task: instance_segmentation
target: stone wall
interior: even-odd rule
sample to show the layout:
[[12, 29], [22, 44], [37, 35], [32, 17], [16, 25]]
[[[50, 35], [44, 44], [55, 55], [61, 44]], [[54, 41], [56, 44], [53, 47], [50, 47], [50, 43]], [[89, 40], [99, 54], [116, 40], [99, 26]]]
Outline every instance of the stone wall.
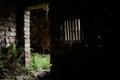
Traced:
[[8, 47], [11, 42], [12, 44], [15, 40], [16, 32], [16, 25], [15, 20], [16, 22], [15, 17], [11, 17], [11, 16], [5, 19], [4, 17], [1, 21], [0, 19], [0, 40], [1, 44], [6, 43], [6, 47]]
[[[8, 2], [4, 2], [6, 1], [2, 2], [4, 1], [0, 1], [0, 47], [9, 47], [10, 43], [13, 43], [15, 41], [16, 35], [16, 19], [15, 6], [12, 4]], [[1, 49], [0, 52], [1, 54]]]
[[25, 45], [24, 43], [25, 51], [25, 63], [26, 67], [28, 67], [30, 62], [30, 11], [25, 11], [24, 18], [24, 36], [25, 40], [24, 38]]

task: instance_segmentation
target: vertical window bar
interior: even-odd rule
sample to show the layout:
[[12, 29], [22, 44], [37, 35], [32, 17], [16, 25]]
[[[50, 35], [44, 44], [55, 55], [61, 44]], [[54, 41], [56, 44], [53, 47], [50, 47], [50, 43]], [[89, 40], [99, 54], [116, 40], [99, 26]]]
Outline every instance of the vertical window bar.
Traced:
[[75, 18], [74, 21], [74, 35], [76, 41], [76, 29], [75, 22]]
[[74, 19], [72, 19], [72, 32], [73, 40], [75, 40], [75, 34], [74, 23]]
[[64, 30], [65, 34], [64, 37], [66, 41], [67, 39], [67, 30], [66, 19], [64, 22]]
[[80, 40], [80, 19], [78, 19], [78, 40]]
[[72, 40], [71, 29], [71, 20], [68, 21], [69, 27], [69, 40], [71, 41]]
[[65, 40], [65, 31], [64, 20], [62, 23], [62, 40]]
[[78, 40], [77, 35], [77, 19], [75, 19], [75, 29], [76, 35], [75, 33], [76, 40]]
[[76, 40], [80, 40], [80, 20], [81, 19], [77, 18], [72, 19], [74, 18], [70, 19], [67, 19], [62, 22], [64, 23], [60, 25], [61, 36], [61, 40], [66, 40], [64, 41], [73, 40], [71, 41]]
[[78, 19], [76, 19], [77, 21], [77, 28], [76, 33], [77, 31], [76, 37], [77, 35], [77, 40], [79, 40], [79, 38], [78, 34], [79, 36], [78, 31]]
[[69, 40], [69, 24], [67, 19], [67, 40]]
[[77, 20], [77, 40], [79, 40], [79, 36], [78, 25], [78, 18]]

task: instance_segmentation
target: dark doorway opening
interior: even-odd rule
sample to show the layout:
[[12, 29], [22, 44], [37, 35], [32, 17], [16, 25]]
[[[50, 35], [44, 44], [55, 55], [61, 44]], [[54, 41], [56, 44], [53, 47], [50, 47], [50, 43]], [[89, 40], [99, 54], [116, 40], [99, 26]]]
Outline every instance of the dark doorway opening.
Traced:
[[48, 13], [45, 9], [41, 8], [39, 9], [31, 10], [30, 13], [31, 13], [30, 18], [30, 31], [31, 35], [30, 33], [31, 44], [32, 52], [36, 52], [45, 54], [49, 54], [50, 52], [50, 31], [49, 27], [48, 14], [46, 13]]

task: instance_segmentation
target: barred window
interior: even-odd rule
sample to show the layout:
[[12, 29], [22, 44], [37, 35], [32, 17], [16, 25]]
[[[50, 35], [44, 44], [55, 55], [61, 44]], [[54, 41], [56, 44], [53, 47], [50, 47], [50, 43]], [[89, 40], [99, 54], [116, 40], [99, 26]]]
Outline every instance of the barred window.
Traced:
[[61, 34], [61, 40], [64, 41], [80, 41], [80, 19], [79, 18], [75, 19], [77, 18], [73, 19], [65, 19], [60, 26]]

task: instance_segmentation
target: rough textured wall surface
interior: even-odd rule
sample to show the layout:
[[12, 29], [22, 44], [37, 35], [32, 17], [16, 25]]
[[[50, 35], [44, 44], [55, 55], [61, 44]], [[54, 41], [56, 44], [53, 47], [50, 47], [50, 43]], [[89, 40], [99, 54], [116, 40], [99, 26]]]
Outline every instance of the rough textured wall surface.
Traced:
[[0, 21], [0, 41], [2, 42], [6, 42], [8, 45], [10, 42], [14, 42], [15, 41], [16, 31], [16, 25], [15, 20], [16, 22], [15, 17], [11, 17], [11, 16], [5, 19], [6, 18], [2, 18]]
[[2, 1], [0, 1], [0, 46], [3, 47], [9, 47], [10, 43], [13, 43], [15, 41], [16, 33], [16, 18], [15, 5], [11, 4], [13, 3]]

